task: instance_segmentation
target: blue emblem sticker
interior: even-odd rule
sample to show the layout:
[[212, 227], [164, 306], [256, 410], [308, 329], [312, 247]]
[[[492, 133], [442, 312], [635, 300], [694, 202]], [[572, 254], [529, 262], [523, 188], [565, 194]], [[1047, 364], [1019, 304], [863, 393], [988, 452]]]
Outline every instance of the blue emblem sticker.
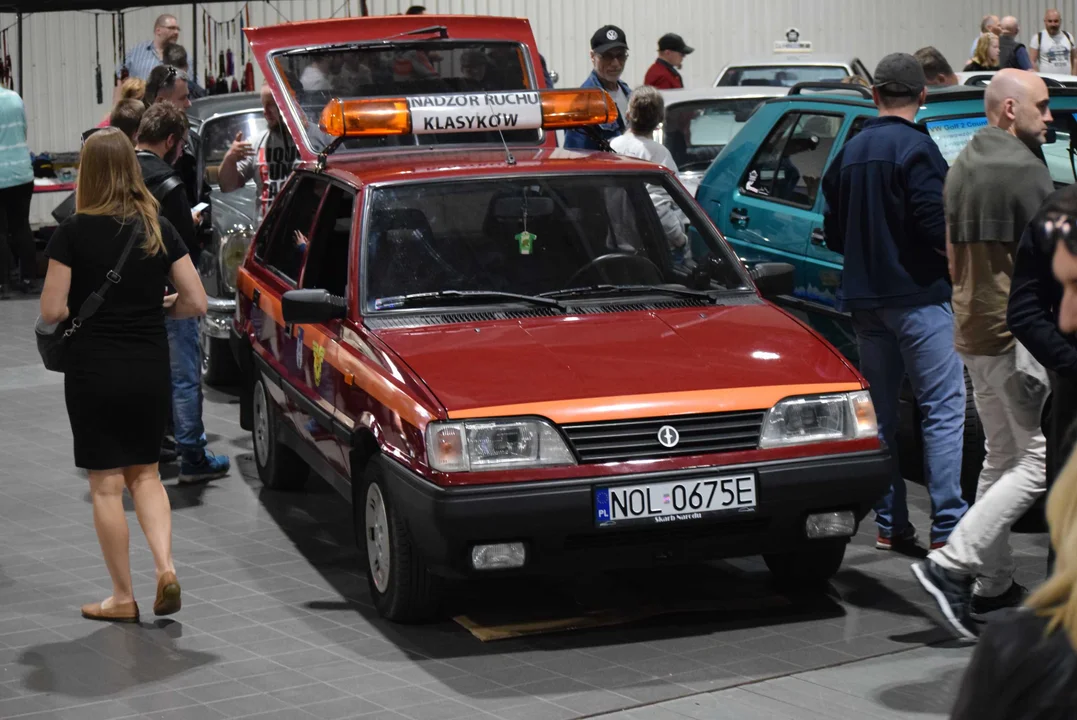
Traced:
[[602, 488], [595, 491], [596, 521], [599, 525], [611, 522], [611, 518], [609, 492], [607, 488]]

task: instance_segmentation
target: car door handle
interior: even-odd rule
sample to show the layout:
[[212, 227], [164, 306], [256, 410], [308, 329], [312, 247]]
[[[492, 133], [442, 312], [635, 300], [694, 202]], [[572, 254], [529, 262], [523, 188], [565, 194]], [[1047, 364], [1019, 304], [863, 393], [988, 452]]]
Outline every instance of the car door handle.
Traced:
[[825, 234], [822, 228], [816, 228], [811, 231], [810, 240], [813, 245], [825, 245]]
[[749, 218], [747, 211], [741, 208], [735, 208], [731, 210], [729, 217], [730, 222], [739, 227], [743, 227], [748, 224]]

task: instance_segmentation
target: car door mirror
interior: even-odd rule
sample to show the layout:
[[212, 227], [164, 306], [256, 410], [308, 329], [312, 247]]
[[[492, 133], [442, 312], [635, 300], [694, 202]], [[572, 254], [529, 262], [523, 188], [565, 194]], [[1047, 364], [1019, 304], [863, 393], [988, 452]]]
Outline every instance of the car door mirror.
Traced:
[[749, 273], [759, 292], [767, 299], [772, 299], [784, 295], [792, 295], [795, 287], [794, 272], [794, 266], [788, 263], [760, 263], [752, 267]]
[[284, 322], [288, 324], [306, 324], [327, 322], [334, 319], [346, 318], [347, 314], [347, 302], [345, 298], [333, 295], [324, 289], [299, 289], [285, 292], [281, 299], [282, 313]]

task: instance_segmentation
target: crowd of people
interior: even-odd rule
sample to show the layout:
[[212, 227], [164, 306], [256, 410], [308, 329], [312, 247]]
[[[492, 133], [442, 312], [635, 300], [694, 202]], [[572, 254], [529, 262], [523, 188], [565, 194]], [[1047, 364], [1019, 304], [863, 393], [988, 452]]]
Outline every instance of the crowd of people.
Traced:
[[[1030, 657], [1060, 660], [1058, 671], [1026, 677], [1051, 702], [1073, 702], [1077, 660], [1077, 459], [1071, 459], [1077, 388], [1077, 185], [1056, 191], [1039, 152], [1052, 119], [1044, 73], [1075, 71], [1074, 42], [1056, 9], [1046, 12], [1043, 29], [1025, 46], [1015, 17], [985, 16], [965, 70], [998, 70], [985, 91], [986, 127], [977, 132], [950, 168], [935, 143], [913, 122], [930, 86], [956, 84], [954, 69], [935, 47], [885, 56], [875, 69], [872, 94], [879, 113], [842, 147], [822, 181], [826, 246], [845, 257], [838, 308], [850, 312], [884, 443], [896, 448], [900, 386], [907, 375], [923, 415], [923, 462], [933, 513], [926, 558], [911, 569], [956, 635], [971, 639], [984, 634], [958, 704], [958, 717], [1006, 717], [1006, 708], [1024, 696], [991, 682]], [[124, 62], [130, 76], [116, 86], [115, 103], [107, 118], [85, 133], [75, 214], [60, 225], [45, 251], [50, 263], [41, 294], [42, 320], [62, 323], [107, 277], [116, 285], [90, 325], [78, 330], [64, 384], [78, 467], [89, 472], [96, 530], [114, 586], [109, 599], [82, 607], [86, 618], [137, 622], [140, 611], [132, 594], [122, 493], [129, 490], [158, 568], [157, 615], [176, 612], [182, 603], [171, 550], [168, 498], [159, 479], [158, 462], [179, 459], [181, 482], [202, 482], [227, 475], [230, 459], [209, 453], [203, 423], [198, 319], [208, 302], [194, 266], [209, 235], [187, 142], [189, 102], [204, 93], [189, 76], [176, 18], [164, 14], [155, 22], [154, 40], [134, 46]], [[665, 115], [660, 89], [684, 87], [679, 70], [693, 48], [672, 32], [657, 39], [658, 56], [635, 91], [621, 79], [628, 56], [627, 35], [616, 25], [604, 25], [590, 37], [591, 72], [581, 86], [608, 91], [621, 112], [596, 134], [567, 131], [565, 148], [612, 150], [677, 169], [668, 150], [651, 137]], [[0, 117], [23, 116], [22, 123], [0, 123], [0, 218], [27, 282], [33, 281], [33, 244], [26, 221], [33, 184], [21, 99], [0, 89]], [[270, 91], [260, 94], [268, 129], [261, 138], [236, 137], [220, 166], [219, 189], [227, 193], [255, 180], [263, 213], [299, 159]], [[1052, 548], [1047, 581], [1031, 594], [1015, 581], [1009, 530], [1049, 490], [1046, 512]], [[876, 505], [877, 549], [910, 552], [918, 543], [895, 460], [891, 489]], [[966, 406], [966, 371], [986, 438], [986, 455], [972, 507], [961, 496], [960, 475]], [[983, 627], [982, 615], [1018, 606], [1026, 609]], [[8, 279], [7, 253], [0, 247], [0, 280]]]

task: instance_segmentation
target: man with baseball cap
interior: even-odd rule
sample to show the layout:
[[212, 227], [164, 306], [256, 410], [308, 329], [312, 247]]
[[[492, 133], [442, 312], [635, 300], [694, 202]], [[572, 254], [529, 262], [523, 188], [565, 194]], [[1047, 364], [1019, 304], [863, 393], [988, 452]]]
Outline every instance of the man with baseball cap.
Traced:
[[682, 37], [673, 33], [667, 33], [658, 40], [658, 57], [645, 74], [644, 84], [661, 89], [678, 89], [684, 87], [683, 80], [678, 71], [682, 66], [685, 56], [693, 52], [694, 48], [687, 46]]
[[[607, 25], [598, 29], [592, 36], [590, 57], [594, 69], [580, 88], [601, 88], [611, 95], [618, 108], [618, 117], [614, 122], [597, 126], [597, 131], [600, 137], [607, 142], [623, 134], [626, 126], [624, 118], [627, 111], [631, 89], [629, 85], [620, 80], [628, 57], [628, 47], [624, 31], [614, 25]], [[565, 148], [593, 150], [601, 149], [599, 143], [589, 134], [583, 130], [575, 129], [565, 131]]]
[[[921, 411], [925, 478], [932, 505], [931, 549], [942, 548], [967, 508], [960, 488], [965, 402], [963, 367], [954, 345], [954, 318], [950, 303], [952, 291], [947, 266], [943, 186], [948, 167], [936, 143], [913, 120], [926, 95], [926, 78], [920, 63], [911, 54], [897, 53], [884, 57], [875, 70], [873, 96], [879, 115], [866, 121], [862, 131], [844, 145], [825, 174], [822, 185], [825, 200], [824, 229], [827, 247], [844, 255], [842, 282], [838, 295], [838, 309], [851, 313], [857, 338], [861, 371], [868, 380], [883, 442], [895, 449], [899, 394], [906, 372]], [[876, 504], [877, 549], [912, 549], [917, 535], [909, 522], [905, 484], [893, 460], [892, 487]]]

